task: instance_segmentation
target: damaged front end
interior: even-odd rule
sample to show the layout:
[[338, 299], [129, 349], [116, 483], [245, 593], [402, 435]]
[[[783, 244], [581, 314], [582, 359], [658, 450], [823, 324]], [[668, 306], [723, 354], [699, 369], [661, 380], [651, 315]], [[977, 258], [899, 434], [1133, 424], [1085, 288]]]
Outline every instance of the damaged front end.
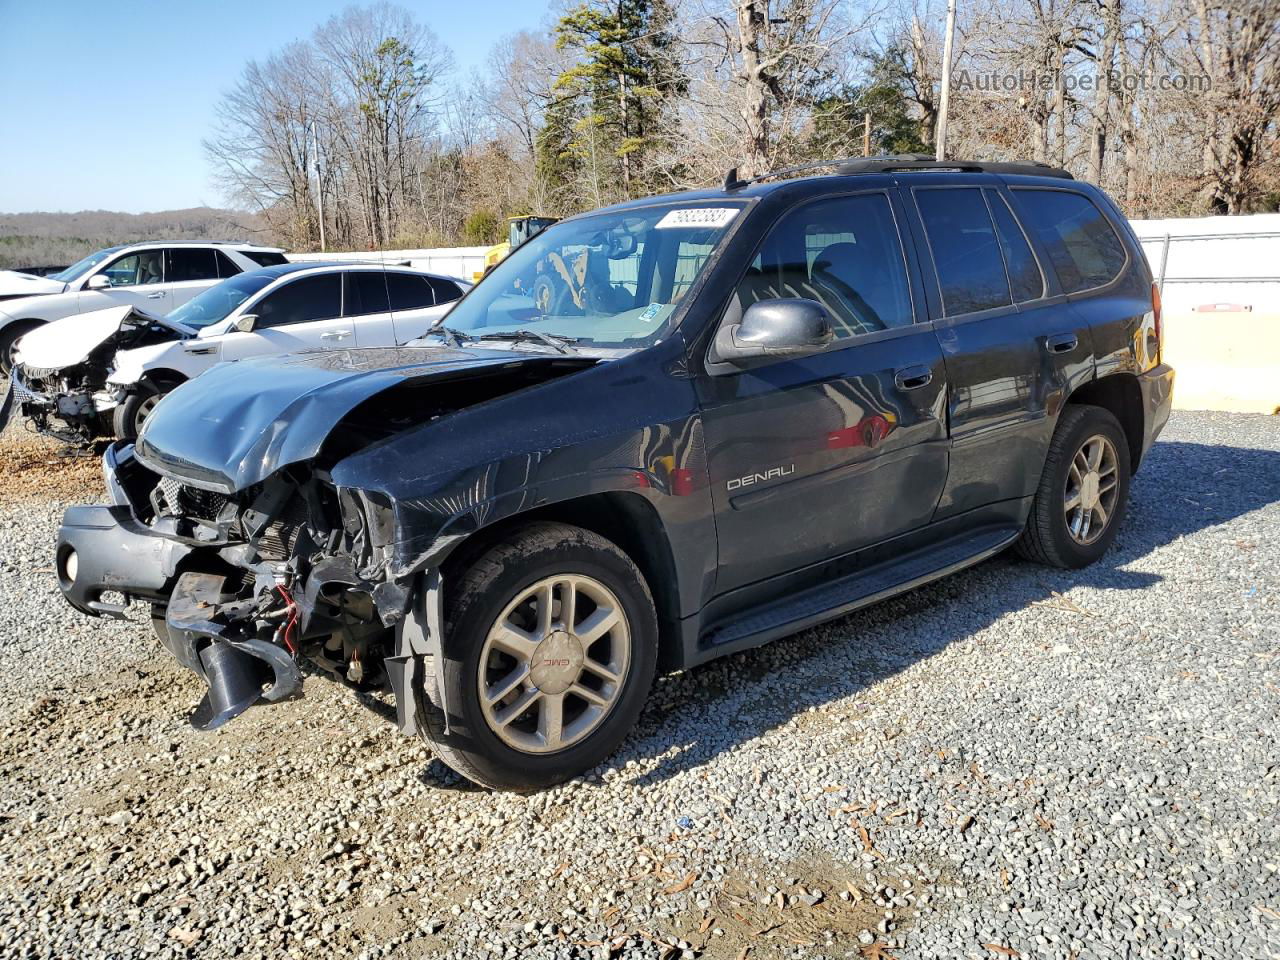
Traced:
[[[190, 720], [199, 729], [215, 729], [258, 702], [271, 703], [301, 696], [303, 660], [340, 681], [361, 689], [388, 688], [395, 694], [398, 724], [405, 733], [419, 729], [419, 711], [440, 699], [429, 670], [441, 660], [440, 574], [429, 549], [405, 565], [395, 509], [384, 493], [335, 484], [330, 469], [353, 453], [410, 427], [428, 424], [466, 406], [590, 366], [590, 361], [514, 355], [459, 356], [460, 352], [432, 350], [410, 372], [325, 355], [278, 361], [264, 380], [252, 361], [222, 366], [174, 391], [143, 431], [136, 448], [121, 443], [109, 448], [103, 462], [112, 505], [69, 509], [60, 530], [55, 565], [64, 594], [75, 607], [92, 615], [121, 616], [130, 598], [149, 602], [165, 647], [209, 686]], [[231, 390], [228, 383], [251, 380], [257, 390]]]
[[[337, 492], [321, 478], [287, 470], [234, 495], [201, 489], [143, 467], [128, 446], [109, 450], [106, 467], [115, 504], [94, 516], [70, 510], [60, 533], [56, 567], [68, 600], [88, 614], [123, 615], [126, 597], [151, 601], [162, 643], [177, 660], [208, 683], [208, 691], [190, 719], [199, 730], [216, 729], [257, 702], [275, 703], [302, 695], [301, 659], [338, 679], [364, 690], [387, 683], [382, 661], [392, 653], [393, 629], [407, 602], [407, 589], [385, 580], [372, 556], [370, 532], [345, 514]], [[121, 594], [117, 602], [103, 601], [108, 594]]]
[[109, 416], [119, 401], [113, 393], [104, 389], [106, 372], [86, 363], [63, 369], [34, 368], [17, 363], [11, 373], [12, 404], [0, 419], [0, 431], [4, 428], [10, 416], [17, 415], [26, 418], [34, 431], [70, 445], [86, 446], [99, 437], [110, 433]]
[[0, 412], [0, 430], [11, 416], [24, 416], [36, 432], [74, 446], [87, 446], [100, 437], [111, 435], [111, 412], [125, 399], [126, 387], [108, 383], [117, 352], [190, 337], [191, 332], [134, 308], [114, 308], [57, 321], [27, 334], [20, 342], [17, 359], [11, 374], [13, 399], [7, 411]]

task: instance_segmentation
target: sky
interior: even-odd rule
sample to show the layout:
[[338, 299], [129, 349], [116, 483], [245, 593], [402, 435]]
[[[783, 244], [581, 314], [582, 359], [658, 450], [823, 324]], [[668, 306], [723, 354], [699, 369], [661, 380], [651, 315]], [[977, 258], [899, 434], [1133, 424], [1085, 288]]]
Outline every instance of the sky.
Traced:
[[[350, 4], [349, 0], [134, 0], [118, 4], [85, 0], [0, 0], [0, 212], [103, 210], [142, 212], [227, 203], [213, 182], [200, 142], [213, 131], [215, 106], [251, 59], [263, 59], [293, 40], [305, 39], [315, 27]], [[399, 0], [453, 50], [459, 81], [484, 64], [493, 44], [502, 34], [539, 27], [547, 14], [543, 0]]]

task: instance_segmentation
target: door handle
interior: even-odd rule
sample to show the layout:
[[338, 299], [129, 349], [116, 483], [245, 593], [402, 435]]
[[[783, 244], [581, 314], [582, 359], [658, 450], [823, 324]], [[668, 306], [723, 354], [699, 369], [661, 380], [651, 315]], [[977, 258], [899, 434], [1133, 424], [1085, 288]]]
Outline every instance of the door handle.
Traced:
[[165, 292], [155, 292], [146, 295], [146, 298], [151, 300], [160, 299], [166, 295]]
[[912, 390], [927, 386], [932, 380], [932, 371], [928, 366], [918, 365], [899, 369], [895, 373], [895, 383], [900, 390]]
[[1079, 340], [1075, 334], [1060, 334], [1046, 338], [1045, 343], [1045, 349], [1049, 352], [1055, 354], [1069, 353], [1077, 348]]
[[344, 331], [338, 332], [328, 332], [321, 335], [321, 340], [332, 341], [341, 340], [349, 336], [349, 333]]

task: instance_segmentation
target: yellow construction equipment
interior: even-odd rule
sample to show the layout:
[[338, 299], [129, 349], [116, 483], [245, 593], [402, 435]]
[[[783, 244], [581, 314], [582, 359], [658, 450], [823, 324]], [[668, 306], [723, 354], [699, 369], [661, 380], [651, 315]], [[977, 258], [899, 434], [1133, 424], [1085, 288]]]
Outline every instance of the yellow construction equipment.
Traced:
[[489, 248], [485, 253], [483, 270], [473, 273], [473, 280], [477, 282], [513, 250], [558, 220], [559, 218], [529, 215], [518, 217], [508, 218], [508, 239]]

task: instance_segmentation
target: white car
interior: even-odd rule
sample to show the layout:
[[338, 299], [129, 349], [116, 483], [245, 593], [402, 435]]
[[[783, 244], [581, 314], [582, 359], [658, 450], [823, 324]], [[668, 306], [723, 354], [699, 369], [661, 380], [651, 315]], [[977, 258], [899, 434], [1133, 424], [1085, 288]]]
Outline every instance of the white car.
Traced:
[[13, 396], [9, 406], [32, 420], [37, 430], [68, 441], [88, 441], [109, 431], [121, 439], [134, 439], [151, 410], [168, 391], [217, 364], [259, 355], [404, 344], [427, 333], [472, 285], [464, 281], [405, 268], [373, 264], [308, 262], [268, 267], [225, 280], [162, 318], [148, 315], [133, 307], [117, 307], [63, 319], [28, 334], [20, 341], [11, 380]]
[[245, 243], [218, 243], [144, 242], [111, 247], [96, 252], [57, 273], [42, 278], [11, 271], [0, 271], [0, 371], [7, 374], [12, 366], [13, 348], [21, 336], [45, 323], [73, 315], [115, 306], [136, 306], [156, 315], [168, 313], [223, 279], [263, 267], [287, 262], [282, 249]]

